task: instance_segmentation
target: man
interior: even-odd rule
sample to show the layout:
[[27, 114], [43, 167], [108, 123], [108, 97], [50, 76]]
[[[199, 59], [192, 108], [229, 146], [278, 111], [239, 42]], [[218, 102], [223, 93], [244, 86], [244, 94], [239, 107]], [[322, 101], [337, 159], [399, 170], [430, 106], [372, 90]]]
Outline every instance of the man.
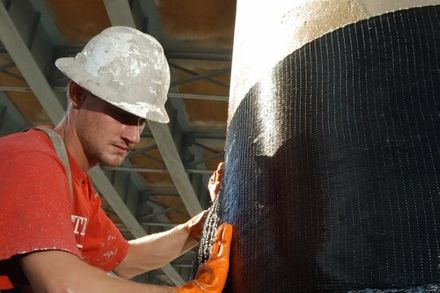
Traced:
[[[211, 258], [200, 269], [196, 279], [178, 288], [165, 287], [135, 283], [125, 280], [134, 276], [162, 266], [196, 245], [204, 220], [205, 212], [168, 231], [127, 242], [101, 209], [99, 199], [86, 172], [98, 163], [113, 166], [120, 165], [128, 153], [140, 140], [140, 135], [147, 119], [165, 124], [169, 119], [164, 107], [170, 80], [168, 67], [161, 45], [150, 36], [128, 27], [111, 27], [94, 37], [75, 58], [61, 58], [56, 61], [56, 65], [70, 80], [68, 90], [69, 105], [65, 118], [54, 129], [62, 140], [61, 147], [51, 141], [44, 131], [34, 129], [0, 138], [0, 236], [0, 282], [29, 283], [35, 292], [220, 292], [224, 286], [228, 268], [229, 252], [232, 230], [230, 225], [221, 225], [214, 241]], [[222, 175], [222, 165], [211, 187], [215, 197]], [[69, 159], [63, 162], [62, 156], [57, 155], [64, 144]]]

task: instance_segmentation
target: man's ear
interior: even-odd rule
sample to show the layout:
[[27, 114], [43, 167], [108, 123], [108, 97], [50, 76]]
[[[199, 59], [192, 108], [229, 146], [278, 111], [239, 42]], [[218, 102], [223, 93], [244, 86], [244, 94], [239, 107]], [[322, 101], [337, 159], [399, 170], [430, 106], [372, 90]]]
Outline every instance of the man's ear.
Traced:
[[87, 92], [84, 90], [78, 84], [71, 80], [69, 83], [69, 89], [68, 87], [69, 92], [69, 96], [73, 107], [76, 108], [81, 108], [82, 104], [83, 104], [87, 97]]

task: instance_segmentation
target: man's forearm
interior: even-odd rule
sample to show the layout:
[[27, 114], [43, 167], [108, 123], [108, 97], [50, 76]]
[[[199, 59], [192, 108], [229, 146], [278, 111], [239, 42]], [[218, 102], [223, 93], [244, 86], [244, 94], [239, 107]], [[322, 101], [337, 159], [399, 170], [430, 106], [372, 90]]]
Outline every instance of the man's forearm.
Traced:
[[89, 265], [70, 253], [61, 251], [44, 251], [32, 253], [22, 258], [21, 262], [21, 266], [29, 281], [32, 287], [34, 292], [81, 292], [85, 293], [90, 292], [105, 292], [110, 293], [115, 292], [153, 292], [158, 293], [173, 292], [174, 288], [154, 285], [140, 284], [109, 275], [105, 272]]
[[130, 246], [126, 257], [123, 261], [114, 271], [118, 276], [125, 278], [130, 278], [137, 275], [163, 266], [181, 255], [199, 243], [190, 236], [185, 228], [185, 224], [181, 224], [167, 231], [146, 236], [129, 242]]

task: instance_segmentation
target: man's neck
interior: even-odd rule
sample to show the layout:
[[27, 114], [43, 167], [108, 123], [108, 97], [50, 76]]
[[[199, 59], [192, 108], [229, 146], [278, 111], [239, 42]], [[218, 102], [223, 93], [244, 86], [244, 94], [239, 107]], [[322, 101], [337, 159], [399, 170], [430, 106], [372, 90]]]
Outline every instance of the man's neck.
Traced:
[[86, 156], [82, 146], [74, 128], [67, 121], [67, 117], [61, 122], [53, 129], [60, 135], [64, 142], [66, 148], [70, 156], [72, 156], [83, 171], [86, 172], [96, 164], [91, 164], [88, 160]]

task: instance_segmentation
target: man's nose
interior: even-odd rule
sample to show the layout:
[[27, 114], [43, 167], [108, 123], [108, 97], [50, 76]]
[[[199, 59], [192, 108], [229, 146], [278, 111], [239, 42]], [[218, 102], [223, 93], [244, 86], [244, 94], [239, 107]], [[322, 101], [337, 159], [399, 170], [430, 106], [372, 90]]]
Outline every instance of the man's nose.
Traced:
[[136, 144], [140, 142], [140, 136], [142, 131], [142, 127], [138, 124], [134, 124], [136, 125], [126, 125], [122, 126], [124, 127], [122, 134], [124, 139], [130, 142], [131, 143]]

